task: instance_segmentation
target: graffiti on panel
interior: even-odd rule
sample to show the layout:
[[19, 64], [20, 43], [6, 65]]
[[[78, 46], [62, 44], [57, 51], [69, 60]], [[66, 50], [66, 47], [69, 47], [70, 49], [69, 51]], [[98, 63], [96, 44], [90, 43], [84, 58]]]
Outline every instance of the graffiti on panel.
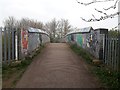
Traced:
[[74, 35], [73, 33], [71, 36], [71, 41], [74, 41], [75, 40]]
[[91, 32], [91, 33], [87, 35], [87, 41], [86, 39], [87, 43], [87, 47], [93, 49], [91, 50], [96, 51], [96, 47], [97, 47], [99, 43], [98, 38], [97, 39], [98, 33], [96, 32]]
[[91, 47], [95, 53], [97, 51], [97, 49], [96, 51], [97, 47], [99, 44], [98, 37], [97, 39], [98, 33], [97, 32], [93, 32], [92, 36], [91, 37], [91, 43], [92, 41]]
[[86, 36], [86, 45], [89, 49], [90, 47], [90, 43], [91, 45], [90, 39], [90, 35], [88, 33]]
[[22, 49], [22, 53], [26, 55], [27, 54], [28, 46], [28, 31], [24, 29], [22, 29], [21, 32], [21, 39]]
[[[92, 30], [88, 32], [80, 33], [81, 32], [76, 33], [76, 37], [75, 35], [76, 39], [75, 43], [76, 43], [80, 46], [85, 49], [92, 54], [92, 55], [101, 60], [103, 59], [103, 57], [104, 49], [103, 51], [104, 46], [105, 34], [107, 34], [107, 30], [105, 29], [95, 29], [97, 30]], [[67, 36], [72, 36], [70, 35], [69, 35]]]
[[96, 57], [99, 58], [99, 52], [100, 46], [100, 42], [98, 36], [99, 38], [99, 32], [94, 31], [92, 32], [91, 33], [87, 35], [87, 41], [86, 39], [87, 45], [87, 46], [92, 54]]
[[77, 40], [78, 44], [82, 47], [83, 43], [83, 38], [81, 34], [77, 34]]
[[68, 42], [72, 41], [71, 40], [71, 35], [69, 35], [68, 38]]

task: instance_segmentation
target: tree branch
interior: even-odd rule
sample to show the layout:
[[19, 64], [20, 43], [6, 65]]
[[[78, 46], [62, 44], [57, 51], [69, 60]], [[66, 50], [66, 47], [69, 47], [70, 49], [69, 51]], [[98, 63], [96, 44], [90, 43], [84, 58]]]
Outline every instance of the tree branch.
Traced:
[[104, 16], [99, 17], [101, 18], [96, 19], [94, 15], [91, 15], [95, 18], [94, 19], [92, 18], [88, 20], [85, 19], [81, 17], [82, 20], [86, 22], [92, 22], [104, 20], [109, 18], [113, 18], [117, 15], [120, 15], [120, 12], [116, 12], [116, 13]]
[[78, 3], [86, 6], [94, 3], [103, 2], [113, 1], [115, 0], [106, 0], [102, 1], [94, 0], [92, 2], [86, 3], [80, 2], [77, 0], [76, 0], [77, 2]]
[[96, 11], [105, 15], [109, 15], [108, 14], [95, 8]]
[[113, 6], [109, 6], [111, 7], [105, 9], [105, 8], [102, 9], [107, 10], [112, 9], [110, 8], [116, 9], [117, 5], [117, 4], [120, 0], [116, 0], [115, 4]]
[[117, 26], [120, 26], [120, 23], [118, 23], [118, 25], [111, 29], [115, 29], [119, 27]]

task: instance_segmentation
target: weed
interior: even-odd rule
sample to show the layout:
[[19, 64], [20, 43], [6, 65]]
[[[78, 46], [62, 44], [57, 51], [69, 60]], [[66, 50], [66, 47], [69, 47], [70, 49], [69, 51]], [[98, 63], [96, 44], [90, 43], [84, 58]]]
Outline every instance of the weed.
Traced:
[[103, 84], [105, 87], [112, 88], [120, 88], [119, 82], [118, 79], [120, 75], [120, 73], [118, 72], [112, 71], [107, 68], [108, 67], [103, 67], [101, 66], [99, 67], [93, 67], [93, 68], [92, 72], [98, 76], [100, 80]]
[[[3, 83], [3, 87], [5, 87], [5, 88], [9, 86], [11, 87], [15, 87], [16, 84], [22, 76], [25, 71], [30, 64], [31, 64], [33, 60], [32, 60], [35, 56], [39, 54], [42, 48], [44, 48], [43, 44], [41, 47], [41, 48], [38, 49], [34, 54], [32, 58], [28, 56], [24, 59], [26, 60], [23, 60], [9, 64], [10, 65], [4, 64], [2, 66], [2, 73]], [[8, 80], [10, 85], [7, 85], [5, 84], [8, 82]]]
[[120, 72], [111, 71], [110, 69], [103, 64], [102, 64], [98, 66], [99, 65], [94, 65], [92, 62], [93, 55], [92, 57], [90, 54], [80, 47], [79, 47], [76, 45], [71, 45], [71, 49], [77, 54], [81, 56], [86, 62], [90, 64], [92, 68], [90, 69], [92, 73], [96, 75], [99, 79], [103, 86], [103, 87], [108, 88], [120, 88], [119, 80]]
[[71, 49], [76, 53], [86, 60], [88, 63], [91, 63], [93, 59], [92, 60], [92, 56], [88, 53], [87, 54], [86, 50], [82, 49], [84, 48], [79, 47], [75, 44], [73, 45], [71, 45]]

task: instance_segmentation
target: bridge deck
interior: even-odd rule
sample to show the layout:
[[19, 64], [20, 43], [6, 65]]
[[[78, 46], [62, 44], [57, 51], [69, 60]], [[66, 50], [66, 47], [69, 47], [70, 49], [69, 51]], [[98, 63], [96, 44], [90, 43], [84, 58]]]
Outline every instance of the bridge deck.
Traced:
[[33, 62], [28, 68], [24, 74], [21, 79], [17, 84], [16, 87], [19, 88], [95, 88], [99, 87], [99, 84], [96, 78], [90, 73], [86, 64], [68, 47], [69, 46], [63, 43], [52, 43], [48, 45], [47, 46], [41, 53], [41, 54], [36, 57]]

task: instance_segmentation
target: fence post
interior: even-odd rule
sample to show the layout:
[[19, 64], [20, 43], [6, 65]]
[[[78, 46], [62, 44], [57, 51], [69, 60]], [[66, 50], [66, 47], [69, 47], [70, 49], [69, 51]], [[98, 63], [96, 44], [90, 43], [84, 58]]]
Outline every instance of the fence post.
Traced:
[[0, 29], [0, 89], [2, 89], [2, 26]]
[[104, 49], [103, 47], [104, 51], [104, 55], [103, 60], [104, 58], [104, 63], [107, 64], [107, 60], [106, 62], [107, 58], [107, 39], [108, 39], [106, 34], [105, 33], [104, 45]]
[[15, 32], [16, 30], [15, 35], [15, 60], [18, 60], [18, 31], [16, 27], [16, 29]]
[[8, 33], [7, 37], [8, 36], [7, 40], [8, 50], [8, 62], [10, 65], [11, 57], [11, 28], [9, 26], [7, 29]]
[[2, 26], [0, 29], [0, 66], [1, 68], [2, 60]]
[[118, 40], [116, 38], [115, 43], [115, 70], [118, 70], [117, 64], [118, 62], [117, 58], [117, 54], [118, 50], [117, 52], [118, 48], [117, 50], [118, 45], [117, 44]]
[[120, 54], [119, 56], [120, 52], [120, 33], [119, 31], [118, 42], [118, 48], [119, 50], [118, 54], [119, 52], [118, 56], [119, 54], [118, 59], [118, 64], [119, 62], [118, 66], [118, 70], [120, 73]]
[[[118, 34], [119, 32], [118, 37], [118, 42], [119, 50], [119, 55], [120, 54], [120, 15], [119, 13], [118, 20]], [[118, 3], [118, 10], [120, 13], [120, 0]], [[118, 60], [119, 59], [118, 61], [119, 63], [119, 70], [117, 71], [120, 71], [120, 55], [119, 56]]]
[[15, 48], [15, 39], [14, 34], [15, 28], [12, 28], [11, 34], [12, 32], [11, 36], [12, 42], [12, 60], [16, 59], [14, 58]]
[[7, 61], [7, 41], [6, 43], [7, 39], [6, 41], [7, 37], [6, 32], [6, 26], [4, 29], [4, 63], [8, 62]]
[[22, 45], [21, 42], [21, 28], [18, 28], [17, 32], [18, 42], [18, 59], [22, 59], [22, 58], [21, 45]]

